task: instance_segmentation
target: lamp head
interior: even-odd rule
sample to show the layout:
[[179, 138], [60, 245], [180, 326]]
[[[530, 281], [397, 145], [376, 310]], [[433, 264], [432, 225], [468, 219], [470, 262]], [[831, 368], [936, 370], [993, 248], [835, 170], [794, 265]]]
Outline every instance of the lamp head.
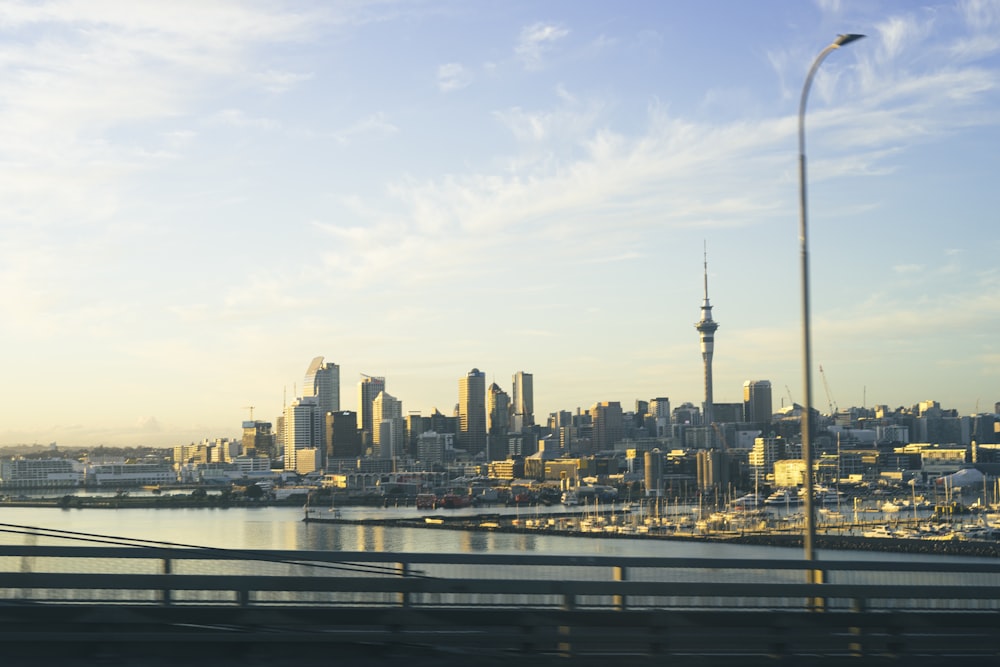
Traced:
[[833, 42], [835, 46], [840, 47], [863, 38], [866, 36], [862, 34], [840, 34]]

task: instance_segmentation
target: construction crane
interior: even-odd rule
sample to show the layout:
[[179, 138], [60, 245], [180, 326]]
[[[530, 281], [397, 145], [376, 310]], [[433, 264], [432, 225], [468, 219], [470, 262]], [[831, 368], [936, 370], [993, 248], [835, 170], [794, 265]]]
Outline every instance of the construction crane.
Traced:
[[790, 406], [794, 408], [795, 403], [791, 392], [790, 389], [787, 384], [785, 386], [788, 397], [789, 398]]
[[831, 394], [822, 365], [819, 365], [819, 370], [823, 383], [828, 402], [831, 417], [839, 413], [839, 408], [836, 403]]
[[255, 408], [256, 407], [251, 405], [249, 406], [243, 406], [243, 409], [245, 409], [249, 410], [249, 420], [253, 422], [253, 412]]

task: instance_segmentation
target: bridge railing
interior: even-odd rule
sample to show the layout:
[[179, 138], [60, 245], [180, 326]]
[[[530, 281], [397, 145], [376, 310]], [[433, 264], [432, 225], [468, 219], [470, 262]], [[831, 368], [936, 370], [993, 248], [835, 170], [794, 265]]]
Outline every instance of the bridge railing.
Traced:
[[[814, 610], [818, 598], [827, 611], [1000, 611], [1000, 563], [953, 560], [899, 561], [819, 561], [785, 560], [466, 554], [384, 553], [308, 551], [252, 551], [219, 549], [0, 545], [0, 600], [28, 602], [171, 605], [367, 607], [622, 610]], [[823, 584], [807, 583], [807, 570], [820, 570]]]

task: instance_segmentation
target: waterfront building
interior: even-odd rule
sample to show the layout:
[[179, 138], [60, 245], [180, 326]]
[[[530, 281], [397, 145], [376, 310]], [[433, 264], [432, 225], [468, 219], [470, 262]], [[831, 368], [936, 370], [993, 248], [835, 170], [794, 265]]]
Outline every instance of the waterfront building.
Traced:
[[534, 426], [533, 403], [533, 374], [520, 371], [513, 375], [513, 400], [512, 407], [516, 425], [512, 430], [521, 430]]
[[267, 457], [255, 456], [242, 456], [235, 458], [232, 462], [242, 474], [245, 477], [271, 477], [273, 474], [271, 468], [271, 459]]
[[472, 456], [487, 455], [486, 402], [486, 395], [485, 374], [474, 367], [468, 374], [459, 380], [459, 392], [458, 415], [459, 424], [458, 445]]
[[84, 478], [84, 472], [82, 464], [74, 460], [58, 458], [30, 459], [17, 457], [0, 462], [0, 487], [7, 489], [19, 489], [75, 487], [80, 486]]
[[212, 463], [202, 463], [183, 467], [180, 472], [180, 478], [182, 482], [189, 483], [220, 484], [227, 484], [243, 478], [243, 473], [236, 463], [216, 462]]
[[367, 448], [373, 444], [373, 427], [372, 404], [377, 395], [385, 390], [386, 382], [384, 377], [363, 375], [358, 385], [357, 428], [361, 431], [362, 447]]
[[708, 289], [707, 258], [707, 249], [704, 258], [704, 297], [701, 309], [702, 316], [700, 321], [694, 324], [700, 335], [701, 349], [704, 367], [705, 398], [704, 403], [704, 424], [709, 425], [714, 423], [713, 406], [713, 389], [712, 366], [714, 350], [714, 335], [719, 325], [712, 318], [712, 307], [709, 300]]
[[772, 392], [770, 380], [747, 380], [743, 386], [743, 405], [744, 411], [743, 422], [765, 425], [771, 422], [773, 411]]
[[84, 469], [84, 484], [89, 487], [121, 487], [168, 484], [176, 483], [178, 479], [177, 473], [171, 465], [163, 463], [149, 464], [139, 463], [135, 464], [119, 463], [87, 464]]

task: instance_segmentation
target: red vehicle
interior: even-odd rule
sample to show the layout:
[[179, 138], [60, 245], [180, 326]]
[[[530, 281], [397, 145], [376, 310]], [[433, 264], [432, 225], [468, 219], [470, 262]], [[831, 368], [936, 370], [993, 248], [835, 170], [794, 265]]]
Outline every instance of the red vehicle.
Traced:
[[418, 494], [415, 501], [417, 509], [435, 509], [437, 504], [437, 499], [436, 495], [432, 493], [426, 494]]
[[454, 509], [468, 507], [471, 505], [471, 497], [467, 495], [447, 494], [440, 501], [439, 506], [446, 509]]

